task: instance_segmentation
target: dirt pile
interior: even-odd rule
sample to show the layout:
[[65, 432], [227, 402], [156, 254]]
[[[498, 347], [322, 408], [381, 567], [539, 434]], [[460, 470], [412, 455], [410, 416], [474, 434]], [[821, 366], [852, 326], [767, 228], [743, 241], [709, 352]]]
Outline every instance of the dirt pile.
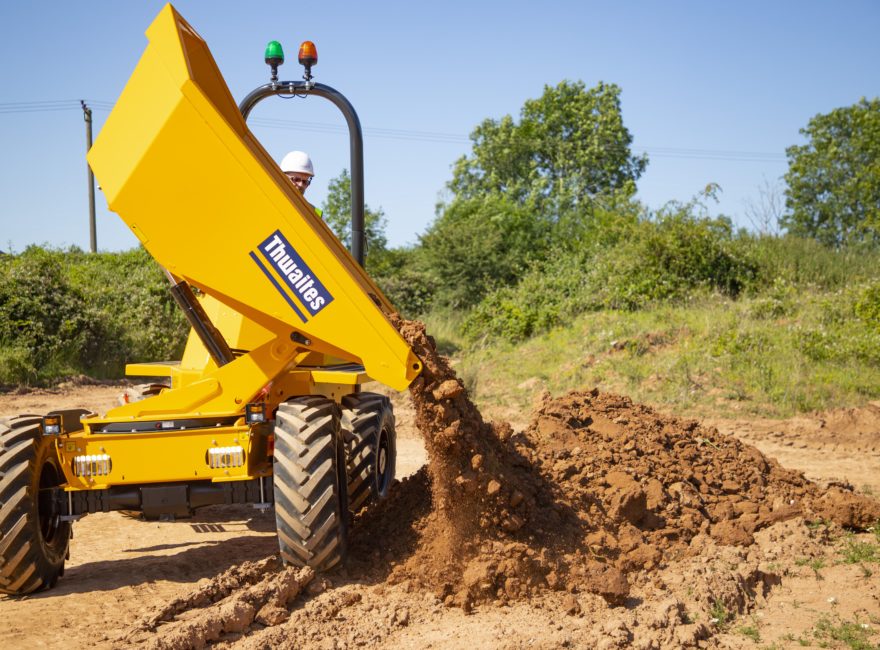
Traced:
[[701, 532], [723, 545], [750, 546], [753, 542], [753, 532], [797, 515], [830, 519], [841, 525], [858, 528], [869, 526], [880, 516], [880, 504], [837, 487], [826, 490], [805, 479], [801, 473], [782, 468], [777, 462], [762, 455], [758, 450], [712, 428], [704, 428], [695, 421], [664, 416], [625, 397], [593, 392], [573, 393], [554, 400], [547, 398], [537, 411], [521, 442], [540, 473], [551, 483], [558, 502], [568, 505], [581, 521], [585, 543], [596, 556], [602, 556], [624, 571], [651, 569], [661, 562], [693, 553], [692, 542]]
[[[420, 322], [400, 322], [399, 329], [426, 367], [410, 388], [419, 427], [428, 451], [433, 507], [414, 525], [418, 542], [411, 557], [391, 571], [390, 582], [410, 580], [436, 590], [444, 602], [467, 609], [477, 602], [514, 600], [545, 589], [598, 593], [615, 605], [625, 601], [634, 575], [697, 551], [694, 541], [701, 533], [724, 545], [749, 546], [755, 531], [799, 514], [830, 519], [843, 526], [865, 527], [880, 518], [880, 504], [837, 487], [824, 491], [798, 473], [785, 469], [750, 446], [691, 421], [667, 417], [623, 397], [592, 392], [573, 393], [554, 400], [546, 397], [525, 433], [514, 435], [508, 425], [485, 423]], [[392, 501], [380, 514], [378, 529], [415, 511], [411, 493], [402, 507]]]

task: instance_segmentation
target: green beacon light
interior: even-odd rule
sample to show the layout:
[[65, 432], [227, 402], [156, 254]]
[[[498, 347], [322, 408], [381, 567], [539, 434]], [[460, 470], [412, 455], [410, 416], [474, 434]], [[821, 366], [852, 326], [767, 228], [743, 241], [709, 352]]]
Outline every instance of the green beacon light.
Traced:
[[271, 41], [267, 44], [264, 57], [265, 63], [271, 67], [271, 81], [273, 84], [278, 82], [277, 72], [277, 68], [284, 63], [284, 54], [280, 42], [276, 41]]

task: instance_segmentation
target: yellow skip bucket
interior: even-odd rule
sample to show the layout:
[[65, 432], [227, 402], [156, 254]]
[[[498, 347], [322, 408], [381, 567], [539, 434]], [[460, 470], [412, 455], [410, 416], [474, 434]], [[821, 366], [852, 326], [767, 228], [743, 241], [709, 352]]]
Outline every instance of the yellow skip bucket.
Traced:
[[422, 366], [382, 311], [393, 308], [250, 132], [205, 42], [171, 5], [165, 6], [147, 31], [148, 46], [87, 158], [108, 200], [109, 207], [123, 219], [155, 259], [169, 271], [283, 338], [298, 332], [324, 350], [363, 364], [369, 376], [401, 391], [407, 387]]

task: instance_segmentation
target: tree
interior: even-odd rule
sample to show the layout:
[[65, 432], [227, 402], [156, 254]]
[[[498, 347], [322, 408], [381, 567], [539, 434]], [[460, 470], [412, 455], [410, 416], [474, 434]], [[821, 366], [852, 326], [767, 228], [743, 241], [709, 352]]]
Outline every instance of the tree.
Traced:
[[536, 218], [530, 210], [512, 202], [504, 196], [489, 195], [482, 198], [459, 199], [447, 206], [420, 239], [420, 261], [436, 281], [438, 302], [458, 308], [471, 306], [479, 302], [488, 291], [498, 286], [517, 283], [522, 273], [531, 262], [543, 256], [547, 250], [549, 233], [546, 222]]
[[786, 199], [787, 212], [781, 223], [792, 234], [814, 238], [826, 244], [835, 246], [854, 241], [877, 241], [880, 237], [880, 99], [867, 100], [863, 98], [856, 104], [814, 116], [800, 133], [808, 138], [807, 144], [789, 147], [786, 151], [790, 167], [784, 178], [787, 182]]
[[553, 87], [545, 86], [542, 97], [525, 101], [518, 123], [509, 115], [498, 120], [486, 119], [472, 133], [473, 148], [471, 155], [460, 158], [455, 164], [453, 178], [449, 186], [457, 199], [479, 198], [489, 194], [497, 194], [555, 216], [569, 209], [583, 204], [599, 194], [632, 186], [645, 170], [647, 157], [633, 155], [629, 149], [633, 138], [623, 124], [620, 103], [620, 87], [600, 82], [595, 88], [587, 89], [582, 81], [564, 81]]
[[[351, 243], [351, 179], [347, 169], [343, 169], [340, 175], [330, 181], [328, 187], [328, 195], [322, 207], [324, 220], [331, 228], [343, 244], [350, 249]], [[374, 210], [365, 205], [364, 215], [365, 247], [365, 256], [377, 255], [387, 250], [387, 239], [385, 232], [387, 222], [382, 209]]]
[[588, 246], [596, 238], [599, 224], [605, 222], [611, 206], [630, 206], [636, 181], [644, 171], [648, 159], [630, 153], [632, 138], [622, 122], [619, 87], [602, 83], [588, 90], [582, 82], [563, 81], [554, 87], [546, 86], [541, 97], [524, 102], [518, 123], [512, 116], [482, 121], [472, 133], [472, 153], [457, 160], [448, 188], [450, 198], [438, 206], [438, 216], [420, 240], [420, 259], [435, 281], [437, 302], [455, 307], [471, 307], [496, 287], [516, 284], [524, 271], [558, 253]]

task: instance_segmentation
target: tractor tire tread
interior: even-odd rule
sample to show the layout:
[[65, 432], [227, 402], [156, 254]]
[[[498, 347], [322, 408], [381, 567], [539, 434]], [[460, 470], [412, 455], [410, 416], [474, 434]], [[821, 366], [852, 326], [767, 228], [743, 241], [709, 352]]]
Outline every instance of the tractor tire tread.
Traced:
[[386, 432], [390, 437], [390, 452], [387, 461], [391, 463], [390, 471], [393, 478], [395, 458], [395, 443], [394, 418], [390, 400], [385, 396], [377, 393], [361, 392], [344, 396], [341, 401], [342, 407], [342, 417], [341, 424], [347, 444], [346, 458], [349, 502], [349, 509], [353, 514], [373, 501], [385, 499], [388, 489], [382, 489], [376, 478], [377, 448], [382, 427], [386, 427]]
[[280, 405], [276, 414], [274, 454], [275, 458], [274, 479], [276, 523], [281, 554], [284, 562], [302, 566], [309, 566], [320, 571], [329, 570], [344, 560], [346, 525], [340, 506], [340, 482], [337, 475], [337, 458], [339, 442], [339, 423], [338, 406], [329, 399], [311, 396], [292, 399]]
[[0, 593], [22, 595], [53, 586], [62, 572], [69, 542], [69, 523], [59, 524], [58, 537], [49, 551], [43, 539], [38, 518], [37, 494], [39, 487], [35, 482], [34, 474], [41, 459], [39, 454], [41, 435], [41, 416], [25, 415], [13, 417], [0, 418]]

